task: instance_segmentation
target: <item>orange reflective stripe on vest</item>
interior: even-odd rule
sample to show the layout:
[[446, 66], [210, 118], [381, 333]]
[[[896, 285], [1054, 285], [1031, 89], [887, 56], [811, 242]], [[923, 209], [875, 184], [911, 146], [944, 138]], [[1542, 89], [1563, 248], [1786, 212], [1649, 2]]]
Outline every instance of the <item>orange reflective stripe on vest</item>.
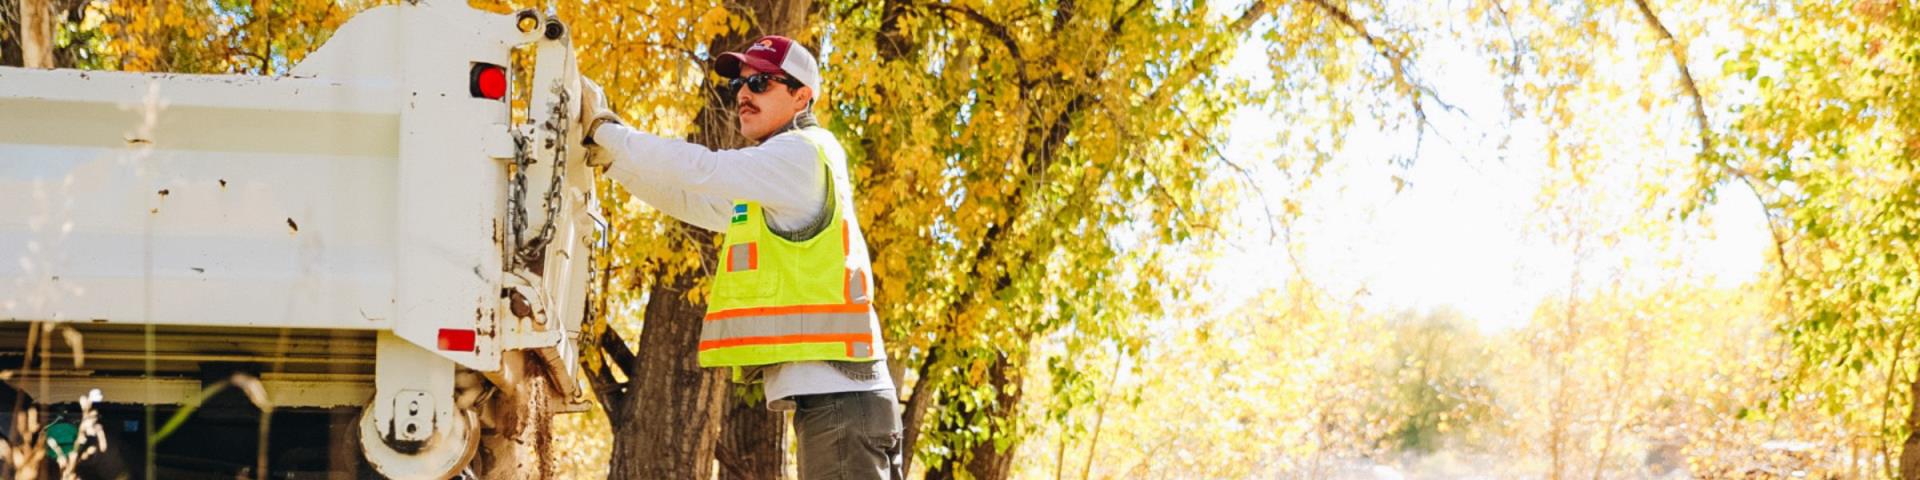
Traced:
[[709, 322], [731, 318], [761, 316], [779, 316], [797, 314], [825, 313], [864, 314], [870, 310], [869, 305], [847, 304], [826, 304], [822, 305], [806, 305], [745, 308], [715, 312], [711, 312], [704, 318]]

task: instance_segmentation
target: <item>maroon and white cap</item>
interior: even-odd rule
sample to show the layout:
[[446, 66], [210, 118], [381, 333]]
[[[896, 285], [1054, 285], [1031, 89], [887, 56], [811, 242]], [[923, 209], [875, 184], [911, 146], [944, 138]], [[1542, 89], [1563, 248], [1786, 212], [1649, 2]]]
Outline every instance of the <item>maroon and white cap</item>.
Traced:
[[715, 66], [717, 73], [727, 78], [738, 78], [743, 63], [761, 72], [781, 73], [811, 88], [817, 96], [821, 94], [819, 65], [811, 52], [790, 38], [776, 35], [769, 35], [756, 40], [744, 52], [728, 52], [719, 56]]

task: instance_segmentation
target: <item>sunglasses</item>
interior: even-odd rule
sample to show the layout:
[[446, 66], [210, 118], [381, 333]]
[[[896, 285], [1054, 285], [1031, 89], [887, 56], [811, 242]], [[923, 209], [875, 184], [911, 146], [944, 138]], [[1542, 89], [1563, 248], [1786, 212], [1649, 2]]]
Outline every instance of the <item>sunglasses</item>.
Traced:
[[729, 84], [730, 92], [736, 94], [743, 85], [753, 93], [758, 94], [765, 93], [771, 86], [774, 81], [786, 85], [791, 89], [803, 86], [799, 81], [789, 77], [776, 75], [771, 73], [760, 73], [746, 77], [730, 79]]

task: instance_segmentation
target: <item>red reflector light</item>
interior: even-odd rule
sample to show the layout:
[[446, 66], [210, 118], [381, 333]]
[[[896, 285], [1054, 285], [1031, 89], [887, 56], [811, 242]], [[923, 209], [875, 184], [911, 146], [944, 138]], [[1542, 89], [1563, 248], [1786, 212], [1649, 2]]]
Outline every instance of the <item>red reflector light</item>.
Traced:
[[505, 96], [508, 84], [505, 68], [496, 65], [481, 63], [475, 63], [470, 76], [470, 93], [476, 97], [498, 100]]
[[445, 351], [463, 351], [470, 352], [475, 351], [475, 331], [462, 329], [440, 329], [438, 335], [438, 349]]

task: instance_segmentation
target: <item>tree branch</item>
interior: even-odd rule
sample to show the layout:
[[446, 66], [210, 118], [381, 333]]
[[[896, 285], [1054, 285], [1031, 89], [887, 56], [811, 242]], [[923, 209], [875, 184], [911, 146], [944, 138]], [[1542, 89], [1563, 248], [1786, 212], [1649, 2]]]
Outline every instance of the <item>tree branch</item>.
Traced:
[[[1021, 181], [1007, 196], [1006, 215], [987, 227], [966, 265], [969, 271], [980, 271], [979, 267], [1009, 254], [999, 249], [1030, 206], [1031, 191], [1071, 136], [1075, 119], [1100, 100], [1087, 89], [1080, 89], [1050, 121], [1028, 125], [1026, 139], [1013, 157], [1027, 160], [1020, 173], [1027, 181]], [[949, 354], [946, 345], [936, 340], [921, 363], [915, 367], [920, 373], [903, 413], [904, 445], [910, 463], [920, 437], [924, 436], [924, 418], [951, 375], [943, 367]], [[1002, 270], [982, 273], [979, 284], [992, 286], [963, 289], [937, 311], [948, 320], [944, 325], [934, 325], [936, 339], [953, 333], [938, 330], [952, 327], [965, 311], [975, 308], [979, 298], [991, 296], [1008, 285], [1012, 273]], [[926, 8], [943, 13], [951, 19], [964, 19], [978, 24], [988, 34], [1001, 42], [1014, 62], [1025, 66], [1025, 55], [1005, 25], [971, 8], [945, 4], [925, 4]], [[1144, 0], [1137, 0], [1108, 27], [1109, 41], [1125, 33], [1126, 20], [1152, 4]], [[1025, 70], [1021, 70], [1019, 90], [1023, 100], [1034, 87], [1035, 80], [1026, 78]], [[1247, 15], [1256, 18], [1264, 15], [1273, 7], [1265, 0]], [[1097, 68], [1089, 67], [1090, 72], [1082, 78], [1092, 82], [1100, 81]], [[1253, 19], [1236, 23], [1236, 32], [1243, 32], [1252, 25]], [[1071, 13], [1056, 12], [1055, 22], [1071, 21]], [[1192, 68], [1198, 69], [1201, 62], [1195, 62]]]
[[1266, 200], [1267, 195], [1262, 186], [1251, 174], [1250, 170], [1226, 157], [1221, 147], [1214, 142], [1212, 138], [1202, 134], [1182, 109], [1175, 105], [1174, 112], [1181, 117], [1188, 133], [1191, 137], [1201, 139], [1205, 144], [1206, 153], [1211, 153], [1213, 157], [1233, 170], [1254, 190], [1264, 211], [1269, 232], [1269, 244], [1279, 238], [1278, 229], [1274, 221], [1275, 216], [1270, 205]]
[[[1208, 45], [1190, 61], [1174, 70], [1174, 73], [1161, 82], [1149, 96], [1147, 104], [1149, 107], [1165, 104], [1176, 91], [1189, 85], [1201, 72], [1210, 70], [1233, 42], [1229, 41], [1219, 41]], [[1224, 36], [1229, 39], [1236, 38], [1250, 30], [1253, 25], [1273, 11], [1273, 0], [1260, 0], [1249, 6], [1233, 23], [1227, 26]]]
[[596, 370], [601, 373], [595, 377], [595, 390], [604, 406], [620, 405], [619, 400], [626, 394], [627, 386], [613, 378], [612, 372], [617, 369], [625, 378], [632, 379], [635, 375], [630, 368], [636, 363], [635, 355], [623, 339], [612, 327], [608, 326], [598, 338], [597, 342], [602, 352], [602, 368]]
[[1666, 43], [1676, 69], [1681, 77], [1681, 86], [1691, 101], [1692, 109], [1691, 114], [1697, 125], [1702, 156], [1710, 155], [1712, 142], [1710, 124], [1704, 108], [1704, 100], [1698, 89], [1687, 62], [1685, 46], [1680, 43], [1652, 10], [1646, 0], [1633, 0], [1633, 3], [1654, 32], [1660, 36], [1662, 41]]
[[1077, 5], [1074, 0], [1059, 0], [1056, 6], [1053, 18], [1051, 31], [1057, 35], [1063, 31], [1072, 20], [1077, 12]]
[[[1025, 58], [1019, 45], [1006, 26], [969, 7], [938, 3], [923, 4], [931, 10], [937, 11], [950, 15], [958, 15], [979, 25], [986, 33], [999, 41], [1009, 53], [1015, 65], [1026, 65]], [[1018, 72], [1022, 84], [1026, 84], [1025, 70], [1021, 68]]]
[[1464, 116], [1465, 111], [1445, 101], [1429, 86], [1414, 78], [1411, 57], [1408, 53], [1373, 33], [1357, 18], [1343, 8], [1332, 4], [1329, 0], [1311, 0], [1310, 3], [1318, 7], [1339, 23], [1347, 27], [1375, 50], [1376, 54], [1385, 59], [1392, 70], [1392, 81], [1407, 92], [1412, 110], [1418, 123], [1417, 136], [1424, 136], [1424, 131], [1432, 126], [1422, 100], [1430, 100], [1443, 109]]
[[[1758, 187], [1758, 182], [1746, 171], [1735, 167], [1724, 158], [1713, 153], [1710, 121], [1704, 108], [1704, 99], [1688, 66], [1685, 46], [1679, 42], [1650, 7], [1646, 0], [1633, 0], [1632, 2], [1652, 29], [1666, 45], [1676, 69], [1679, 73], [1682, 89], [1692, 102], [1691, 114], [1696, 124], [1701, 148], [1697, 156], [1708, 164], [1718, 166], [1743, 183], [1760, 204], [1768, 218], [1768, 228], [1774, 244], [1777, 264], [1783, 274], [1783, 283], [1794, 276], [1792, 267], [1787, 261], [1784, 245], [1787, 241], [1779, 226], [1779, 218]], [[1794, 309], [1789, 290], [1788, 304], [1789, 314]]]

